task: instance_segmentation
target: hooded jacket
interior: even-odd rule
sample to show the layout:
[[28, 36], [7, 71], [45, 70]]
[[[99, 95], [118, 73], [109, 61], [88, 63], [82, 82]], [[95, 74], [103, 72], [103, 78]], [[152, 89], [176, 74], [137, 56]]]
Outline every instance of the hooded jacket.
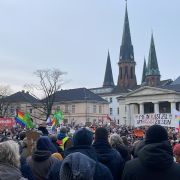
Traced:
[[23, 178], [19, 169], [8, 164], [6, 164], [0, 163], [0, 180], [28, 180], [25, 178]]
[[56, 163], [58, 163], [58, 160], [52, 157], [51, 156], [51, 152], [49, 151], [43, 151], [37, 150], [33, 153], [32, 157], [28, 157], [27, 160], [28, 165], [30, 166], [34, 176], [36, 180], [44, 180], [48, 179], [48, 177], [51, 169], [52, 172], [54, 170], [50, 168]]
[[87, 156], [78, 152], [68, 155], [65, 159], [64, 158], [60, 171], [60, 180], [113, 180], [112, 176], [109, 170], [105, 166], [98, 162], [91, 159]]
[[96, 161], [97, 161], [97, 156], [96, 152], [93, 147], [86, 145], [80, 145], [78, 146], [74, 146], [70, 148], [68, 148], [68, 149], [64, 151], [64, 155], [65, 157], [72, 153], [77, 152], [79, 152], [86, 155], [92, 159]]
[[180, 178], [180, 165], [176, 163], [173, 161], [173, 157], [172, 148], [168, 141], [164, 141], [160, 143], [154, 143], [145, 145], [139, 152], [138, 154], [138, 158], [137, 158], [126, 163], [125, 168], [123, 174], [123, 180], [145, 180], [143, 179], [150, 180], [179, 180]]
[[93, 145], [97, 154], [97, 157], [99, 161], [103, 164], [108, 167], [111, 172], [114, 179], [115, 180], [120, 180], [121, 178], [124, 166], [124, 161], [118, 151], [112, 148], [108, 142], [104, 140], [96, 140]]

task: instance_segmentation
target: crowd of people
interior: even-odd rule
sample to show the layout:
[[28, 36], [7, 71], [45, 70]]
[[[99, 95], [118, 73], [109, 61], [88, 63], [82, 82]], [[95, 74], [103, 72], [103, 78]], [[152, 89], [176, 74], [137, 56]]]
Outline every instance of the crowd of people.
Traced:
[[159, 125], [154, 125], [148, 128], [143, 126], [139, 129], [135, 129], [131, 127], [124, 126], [108, 127], [109, 126], [101, 127], [59, 127], [56, 133], [48, 132], [45, 126], [41, 126], [36, 130], [32, 131], [37, 133], [36, 139], [29, 138], [28, 131], [17, 127], [10, 130], [4, 129], [0, 131], [0, 180], [22, 180], [26, 179], [31, 180], [122, 180], [180, 180], [180, 152], [179, 133], [171, 128], [165, 128]]

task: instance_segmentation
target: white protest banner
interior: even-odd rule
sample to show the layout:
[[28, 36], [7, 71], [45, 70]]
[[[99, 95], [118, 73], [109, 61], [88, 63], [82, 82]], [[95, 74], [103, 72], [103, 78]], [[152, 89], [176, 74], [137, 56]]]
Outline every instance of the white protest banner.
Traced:
[[169, 113], [154, 113], [152, 114], [136, 114], [134, 117], [134, 125], [135, 127], [144, 126], [151, 126], [155, 124], [162, 125], [160, 126], [173, 127], [177, 127], [177, 124], [174, 118], [173, 119], [173, 115]]

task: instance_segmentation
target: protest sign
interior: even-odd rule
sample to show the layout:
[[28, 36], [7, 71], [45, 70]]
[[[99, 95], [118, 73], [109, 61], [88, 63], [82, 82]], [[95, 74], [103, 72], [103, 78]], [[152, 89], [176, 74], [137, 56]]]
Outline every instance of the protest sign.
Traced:
[[32, 153], [33, 147], [34, 147], [37, 140], [40, 136], [40, 134], [39, 133], [35, 131], [30, 130], [26, 132], [27, 142], [28, 155], [31, 155]]
[[176, 127], [177, 125], [177, 124], [174, 118], [173, 119], [173, 115], [169, 113], [153, 113], [151, 114], [136, 114], [134, 117], [134, 125], [135, 127], [146, 126], [151, 126], [155, 124], [156, 124], [167, 127]]
[[15, 124], [15, 119], [13, 118], [0, 118], [0, 128], [12, 128]]

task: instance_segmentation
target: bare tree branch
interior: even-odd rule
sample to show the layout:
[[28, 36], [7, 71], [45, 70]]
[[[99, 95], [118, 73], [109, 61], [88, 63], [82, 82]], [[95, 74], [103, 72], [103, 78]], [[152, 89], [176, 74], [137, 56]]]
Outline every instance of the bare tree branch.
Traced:
[[[27, 84], [24, 86], [29, 92], [32, 95], [38, 99], [39, 99], [40, 106], [41, 107], [35, 108], [37, 109], [46, 116], [46, 119], [51, 115], [52, 107], [54, 103], [55, 98], [55, 94], [59, 89], [60, 91], [62, 84], [63, 86], [63, 80], [62, 76], [66, 74], [66, 73], [61, 71], [58, 69], [39, 69], [38, 71], [37, 69], [34, 73], [39, 80], [39, 84]], [[37, 91], [41, 93], [41, 96], [43, 96], [43, 99], [40, 99], [35, 95], [35, 91]]]

